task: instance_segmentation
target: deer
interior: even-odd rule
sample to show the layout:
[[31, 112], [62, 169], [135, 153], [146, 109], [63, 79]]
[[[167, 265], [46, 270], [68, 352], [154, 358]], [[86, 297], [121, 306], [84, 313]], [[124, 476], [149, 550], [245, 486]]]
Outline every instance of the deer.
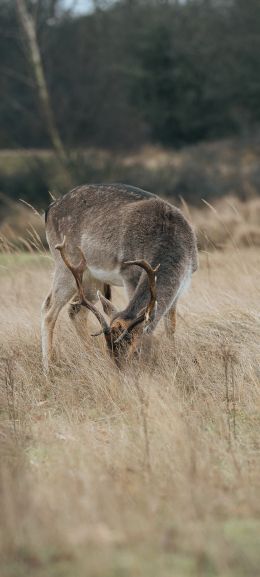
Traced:
[[[54, 328], [61, 310], [68, 304], [69, 316], [81, 338], [86, 316], [89, 311], [95, 316], [100, 326], [100, 331], [92, 336], [104, 335], [108, 352], [119, 366], [139, 353], [143, 336], [152, 334], [161, 318], [164, 318], [167, 336], [174, 335], [176, 324], [176, 308], [178, 300], [190, 283], [192, 274], [196, 271], [198, 264], [196, 237], [191, 225], [180, 210], [159, 196], [129, 185], [119, 184], [80, 185], [49, 205], [45, 215], [47, 240], [54, 263], [53, 285], [42, 305], [41, 335], [44, 373], [48, 373], [52, 357]], [[129, 302], [123, 310], [118, 311], [111, 300], [111, 286], [123, 286]], [[95, 305], [101, 303], [103, 314]]]

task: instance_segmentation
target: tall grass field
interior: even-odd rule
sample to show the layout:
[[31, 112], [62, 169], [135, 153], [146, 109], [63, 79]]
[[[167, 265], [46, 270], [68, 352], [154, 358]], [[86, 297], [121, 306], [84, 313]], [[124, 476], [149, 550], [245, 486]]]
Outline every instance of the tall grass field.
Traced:
[[[179, 303], [175, 339], [166, 338], [162, 322], [156, 330], [150, 356], [120, 372], [108, 356], [102, 337], [90, 337], [96, 322], [89, 314], [84, 343], [78, 339], [65, 308], [55, 328], [55, 358], [48, 382], [42, 372], [40, 345], [40, 307], [50, 285], [52, 262], [47, 252], [24, 251], [6, 243], [0, 255], [0, 530], [1, 577], [251, 577], [259, 575], [260, 559], [259, 537], [260, 525], [259, 391], [260, 387], [260, 270], [259, 225], [253, 220], [260, 205], [256, 202], [251, 213], [253, 225], [248, 224], [240, 209], [227, 209], [230, 216], [220, 220], [217, 212], [208, 207], [205, 212], [195, 209], [194, 218], [199, 227], [201, 249], [199, 270], [194, 274], [191, 287]], [[113, 289], [112, 298], [117, 305], [124, 306], [125, 297], [121, 289]]]

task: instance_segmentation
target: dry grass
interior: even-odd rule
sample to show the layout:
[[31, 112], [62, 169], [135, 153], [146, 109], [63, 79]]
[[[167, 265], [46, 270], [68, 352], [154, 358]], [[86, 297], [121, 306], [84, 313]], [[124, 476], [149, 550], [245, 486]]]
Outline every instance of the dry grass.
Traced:
[[[235, 196], [227, 196], [209, 204], [201, 199], [201, 208], [189, 206], [183, 200], [180, 207], [194, 226], [197, 234], [199, 249], [210, 251], [215, 249], [249, 247], [260, 247], [260, 197], [253, 197], [245, 203]], [[9, 207], [0, 225], [0, 251], [21, 249], [30, 250], [41, 249], [46, 243], [45, 238], [44, 217], [36, 214], [26, 205], [9, 201]]]
[[183, 209], [194, 224], [197, 233], [199, 248], [208, 250], [228, 248], [255, 247], [260, 247], [260, 198], [256, 197], [252, 198], [246, 202], [243, 202], [234, 196], [228, 196], [209, 204], [202, 200], [203, 210], [192, 207], [187, 207], [184, 202]]
[[[39, 307], [49, 285], [49, 258], [29, 254], [1, 255], [0, 267], [1, 305], [0, 313], [1, 443], [0, 474], [0, 537], [2, 560], [1, 577], [121, 577], [258, 576], [260, 561], [257, 534], [260, 528], [259, 475], [259, 397], [260, 319], [259, 312], [260, 282], [260, 253], [254, 248], [234, 248], [202, 254], [200, 270], [194, 275], [193, 286], [181, 302], [175, 344], [165, 337], [162, 326], [157, 329], [155, 346], [149, 362], [120, 374], [106, 356], [102, 340], [87, 338], [86, 351], [75, 336], [64, 311], [56, 332], [57, 360], [53, 368], [51, 389], [47, 389], [41, 368], [39, 332]], [[124, 298], [118, 289], [114, 296], [118, 303]]]

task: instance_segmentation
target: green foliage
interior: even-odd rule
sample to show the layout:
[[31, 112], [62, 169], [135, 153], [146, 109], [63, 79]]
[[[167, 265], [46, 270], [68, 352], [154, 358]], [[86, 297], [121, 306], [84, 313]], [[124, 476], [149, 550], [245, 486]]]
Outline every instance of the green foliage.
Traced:
[[[68, 147], [95, 145], [119, 149], [129, 147], [135, 148], [144, 142], [151, 141], [169, 146], [178, 146], [199, 141], [248, 132], [260, 119], [260, 82], [259, 78], [260, 56], [260, 4], [258, 0], [188, 0], [184, 2], [135, 1], [121, 0], [105, 8], [99, 5], [93, 13], [78, 17], [57, 11], [58, 2], [42, 1], [32, 4], [50, 93], [56, 119], [62, 138]], [[42, 147], [49, 146], [44, 120], [39, 109], [37, 94], [28, 57], [17, 20], [13, 1], [0, 0], [0, 20], [2, 33], [0, 37], [1, 68], [0, 83], [1, 94], [0, 111], [1, 134], [0, 147]]]

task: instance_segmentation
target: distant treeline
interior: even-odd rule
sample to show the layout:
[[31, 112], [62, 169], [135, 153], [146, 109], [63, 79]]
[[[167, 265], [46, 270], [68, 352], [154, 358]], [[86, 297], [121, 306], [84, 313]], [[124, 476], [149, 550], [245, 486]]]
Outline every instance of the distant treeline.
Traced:
[[[260, 0], [208, 0], [164, 1], [120, 0], [104, 8], [97, 1], [94, 13], [81, 16], [63, 12], [57, 0], [40, 0], [27, 3], [34, 16], [55, 118], [62, 138], [67, 147], [77, 147], [92, 145], [119, 149], [139, 146], [145, 142], [159, 143], [168, 146], [177, 146], [234, 134], [244, 135], [260, 121]], [[0, 0], [0, 147], [48, 147], [50, 144], [39, 102], [25, 43], [17, 17], [14, 0]]]

